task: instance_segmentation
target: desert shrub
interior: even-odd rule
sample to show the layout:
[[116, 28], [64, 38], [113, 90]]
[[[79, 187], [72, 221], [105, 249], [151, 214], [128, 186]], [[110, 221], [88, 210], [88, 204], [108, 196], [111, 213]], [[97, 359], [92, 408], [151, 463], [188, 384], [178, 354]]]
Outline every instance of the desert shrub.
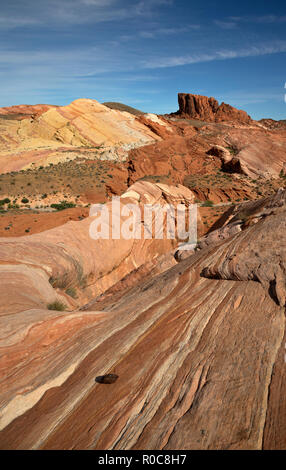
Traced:
[[77, 205], [71, 202], [66, 201], [62, 201], [59, 203], [55, 203], [51, 204], [51, 207], [54, 208], [59, 211], [69, 208], [77, 207], [75, 206]]
[[229, 146], [227, 147], [226, 147], [232, 155], [237, 155], [238, 153], [238, 149], [234, 146]]
[[76, 297], [77, 299], [77, 296], [76, 289], [72, 287], [69, 287], [66, 291], [65, 290], [66, 294], [75, 299]]
[[7, 198], [0, 200], [0, 206], [3, 206], [4, 204], [8, 204], [12, 201], [8, 198]]
[[210, 200], [206, 200], [202, 205], [204, 207], [212, 207], [214, 204], [214, 202]]
[[28, 199], [24, 197], [25, 198], [22, 198], [21, 202], [24, 204], [26, 204], [30, 201]]
[[63, 302], [57, 301], [55, 301], [53, 302], [49, 304], [48, 304], [47, 308], [50, 310], [64, 311], [66, 308], [65, 304], [61, 303]]

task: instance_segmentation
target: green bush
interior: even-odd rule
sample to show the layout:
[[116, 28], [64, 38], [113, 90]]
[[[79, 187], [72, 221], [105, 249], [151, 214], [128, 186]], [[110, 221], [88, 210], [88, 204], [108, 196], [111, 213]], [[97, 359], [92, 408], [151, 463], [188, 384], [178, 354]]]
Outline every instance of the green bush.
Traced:
[[25, 198], [22, 198], [21, 202], [24, 204], [26, 204], [30, 201], [28, 199], [24, 197]]
[[12, 201], [8, 198], [7, 198], [0, 200], [0, 206], [5, 205], [3, 204], [8, 204]]
[[206, 200], [202, 205], [204, 207], [212, 207], [214, 204], [214, 202], [210, 200]]
[[76, 297], [77, 299], [77, 296], [76, 289], [72, 287], [69, 288], [65, 290], [66, 294], [75, 299]]
[[71, 202], [66, 201], [62, 201], [59, 203], [55, 203], [51, 204], [51, 207], [54, 208], [59, 211], [64, 210], [68, 208], [71, 208], [76, 207], [76, 204], [75, 204]]
[[66, 309], [66, 305], [59, 301], [55, 301], [53, 302], [49, 304], [48, 304], [47, 308], [50, 310], [64, 311]]

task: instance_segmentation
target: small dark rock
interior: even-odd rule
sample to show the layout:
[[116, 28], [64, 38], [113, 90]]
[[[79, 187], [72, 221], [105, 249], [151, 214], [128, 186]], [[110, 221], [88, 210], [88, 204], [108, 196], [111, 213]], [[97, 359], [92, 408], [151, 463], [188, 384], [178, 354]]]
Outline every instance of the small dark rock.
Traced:
[[98, 376], [95, 378], [95, 382], [105, 384], [112, 384], [117, 380], [118, 376], [119, 375], [113, 374], [107, 374], [102, 376]]

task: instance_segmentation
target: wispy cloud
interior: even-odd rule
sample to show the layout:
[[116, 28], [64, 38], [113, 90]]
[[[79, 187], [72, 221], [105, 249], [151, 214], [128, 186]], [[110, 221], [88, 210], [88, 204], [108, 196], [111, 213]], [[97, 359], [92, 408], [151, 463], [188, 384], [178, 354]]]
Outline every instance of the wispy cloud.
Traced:
[[[67, 26], [88, 23], [98, 23], [108, 21], [120, 21], [133, 18], [150, 16], [155, 8], [172, 5], [173, 0], [136, 0], [138, 1], [113, 0], [25, 0], [25, 4], [20, 0], [15, 0], [12, 6], [8, 3], [1, 8], [0, 19], [0, 29], [7, 29], [28, 27], [39, 25], [47, 27], [54, 25], [58, 25], [63, 28]], [[17, 15], [17, 11], [21, 11], [21, 15]], [[18, 3], [19, 7], [15, 8]]]
[[270, 15], [256, 16], [232, 16], [227, 19], [227, 21], [232, 21], [237, 23], [241, 22], [244, 23], [256, 23], [267, 24], [278, 23], [282, 23], [286, 22], [286, 15], [282, 15], [280, 16], [272, 14], [268, 14]]
[[198, 24], [191, 24], [186, 26], [171, 27], [165, 26], [167, 27], [156, 27], [158, 28], [153, 27], [152, 29], [140, 30], [135, 34], [125, 34], [120, 36], [119, 39], [120, 42], [128, 42], [133, 41], [140, 38], [147, 39], [152, 39], [160, 37], [169, 36], [179, 35], [189, 33], [192, 31], [198, 31], [202, 27]]
[[217, 98], [222, 101], [225, 101], [232, 104], [234, 106], [240, 106], [242, 107], [250, 104], [254, 104], [270, 102], [281, 102], [283, 99], [283, 88], [280, 92], [273, 88], [268, 88], [268, 89], [256, 91], [242, 90], [237, 90], [226, 92], [222, 95], [217, 95]]
[[190, 25], [178, 27], [165, 27], [156, 29], [153, 33], [154, 36], [164, 35], [168, 36], [169, 35], [178, 35], [191, 32], [191, 31], [195, 31], [199, 30], [201, 26], [198, 24], [190, 24]]
[[128, 55], [124, 62], [109, 48], [104, 46], [100, 47], [89, 47], [82, 48], [79, 47], [43, 50], [41, 49], [36, 50], [28, 49], [24, 51], [14, 50], [9, 48], [0, 50], [0, 77], [5, 75], [9, 81], [20, 80], [24, 77], [29, 77], [31, 81], [38, 81], [40, 77], [42, 82], [69, 81], [80, 76], [94, 76], [118, 71], [123, 69], [128, 71]]
[[39, 20], [27, 17], [18, 18], [12, 17], [1, 17], [0, 15], [0, 28], [3, 29], [11, 29], [24, 27], [28, 26], [29, 27], [39, 24]]
[[160, 68], [181, 66], [186, 65], [219, 60], [223, 60], [239, 58], [253, 57], [286, 52], [286, 41], [280, 41], [280, 42], [268, 45], [254, 46], [247, 49], [233, 50], [224, 50], [216, 51], [212, 53], [208, 53], [189, 55], [171, 57], [157, 58], [145, 61], [142, 64], [143, 67], [153, 69]]
[[282, 16], [272, 15], [264, 15], [266, 16], [261, 16], [256, 18], [256, 21], [259, 23], [282, 23], [286, 22], [286, 15]]
[[[139, 31], [138, 35], [143, 38], [148, 39], [152, 39], [161, 35], [163, 36], [174, 35], [178, 35], [186, 33], [188, 33], [193, 30], [193, 31], [198, 30], [200, 29], [200, 25], [194, 24], [193, 25], [189, 25], [180, 27], [164, 27], [158, 28], [151, 30], [147, 30]], [[127, 36], [129, 40], [132, 36]]]
[[78, 0], [78, 4], [79, 3], [83, 5], [101, 7], [108, 7], [115, 3], [117, 1], [115, 0]]
[[222, 19], [216, 19], [213, 21], [215, 25], [225, 30], [230, 30], [237, 29], [240, 23], [241, 24], [251, 23], [256, 24], [275, 24], [273, 23], [281, 24], [286, 22], [286, 15], [278, 16], [279, 15], [268, 14], [270, 15], [258, 16], [233, 16]]
[[231, 30], [237, 28], [237, 26], [236, 22], [232, 21], [226, 21], [214, 20], [214, 23], [219, 27], [223, 29]]

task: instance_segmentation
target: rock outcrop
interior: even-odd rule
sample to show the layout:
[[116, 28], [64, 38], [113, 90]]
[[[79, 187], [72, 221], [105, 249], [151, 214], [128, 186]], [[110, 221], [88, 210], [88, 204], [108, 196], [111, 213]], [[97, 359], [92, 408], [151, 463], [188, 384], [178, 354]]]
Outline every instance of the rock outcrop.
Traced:
[[20, 120], [24, 119], [33, 118], [37, 117], [49, 110], [50, 109], [58, 107], [55, 105], [37, 104], [39, 105], [19, 105], [8, 107], [4, 107], [0, 108], [0, 118]]
[[[241, 226], [240, 230], [245, 230], [243, 234], [236, 238], [231, 244], [230, 251], [225, 250], [223, 259], [216, 263], [203, 267], [202, 271], [202, 275], [210, 278], [236, 280], [252, 280], [260, 282], [266, 290], [281, 307], [286, 307], [286, 286], [285, 282], [286, 270], [286, 245], [284, 239], [284, 235], [286, 227], [285, 209], [286, 207], [286, 190], [281, 189], [274, 198], [265, 201], [263, 206], [253, 203], [250, 207], [246, 207], [245, 211], [241, 210], [230, 222], [229, 227]], [[279, 235], [275, 241], [273, 238], [273, 228]], [[229, 236], [234, 235], [235, 231], [229, 231]], [[252, 237], [255, 232], [255, 238]]]
[[204, 127], [202, 134], [206, 140], [211, 135], [212, 141], [225, 148], [224, 152], [218, 150], [217, 146], [213, 146], [207, 153], [211, 155], [218, 156], [221, 160], [223, 169], [231, 173], [240, 173], [245, 174], [253, 178], [261, 177], [266, 178], [277, 178], [285, 167], [286, 161], [286, 129], [281, 129], [280, 132], [267, 130], [252, 126], [245, 128], [234, 127], [214, 130], [212, 125]]
[[273, 130], [286, 129], [286, 120], [281, 120], [277, 121], [272, 119], [262, 119], [258, 122], [266, 128]]
[[[0, 158], [1, 172], [18, 171], [29, 166], [33, 163], [39, 165], [46, 165], [72, 159], [80, 155], [87, 159], [96, 157], [105, 160], [123, 161], [127, 159], [128, 150], [155, 142], [161, 139], [158, 132], [153, 132], [149, 125], [129, 113], [111, 109], [94, 100], [88, 99], [78, 99], [67, 106], [61, 107], [23, 107], [0, 109]], [[161, 125], [164, 131], [167, 123], [157, 118], [156, 125], [158, 130]]]
[[179, 108], [178, 115], [187, 116], [191, 118], [209, 122], [233, 121], [241, 123], [251, 123], [251, 118], [245, 111], [239, 110], [225, 103], [219, 104], [215, 98], [185, 93], [179, 93], [178, 96]]
[[[187, 119], [179, 122], [170, 121], [173, 128], [173, 134], [165, 134], [164, 139], [153, 144], [129, 151], [130, 175], [131, 182], [146, 175], [168, 175], [176, 182], [183, 183], [186, 176], [197, 174], [215, 173], [219, 168], [228, 173], [244, 174], [254, 179], [258, 177], [267, 178], [278, 178], [282, 170], [286, 171], [286, 128], [279, 131], [271, 131], [256, 125], [243, 125], [226, 123], [209, 123], [196, 130], [194, 126], [188, 124]], [[165, 127], [160, 126], [162, 133]]]
[[[261, 196], [260, 187], [284, 184], [286, 132], [283, 126], [251, 121], [247, 115], [215, 100], [195, 96], [181, 104], [189, 112], [171, 118], [145, 114], [138, 117], [106, 107], [92, 100], [79, 100], [67, 106], [16, 113], [3, 111], [0, 120], [1, 163], [3, 172], [17, 170], [32, 162], [49, 164], [74, 153], [85, 158], [117, 160], [121, 162], [116, 173], [109, 173], [103, 194], [107, 216], [97, 225], [97, 209], [93, 205], [89, 217], [80, 207], [80, 221], [72, 221], [43, 232], [21, 237], [0, 238], [0, 449], [146, 449], [155, 450], [214, 449], [286, 449], [286, 371], [285, 367], [286, 249], [286, 189], [282, 188], [270, 197], [240, 202]], [[154, 239], [143, 215], [146, 204], [159, 216], [170, 205], [191, 205], [198, 196], [202, 199], [213, 199], [200, 207], [199, 241], [180, 244], [184, 240], [166, 237], [166, 218]], [[1, 185], [11, 192], [19, 175], [28, 186], [27, 176], [30, 172], [1, 176]], [[3, 199], [0, 205], [10, 229], [15, 220], [9, 219], [8, 203]], [[114, 214], [110, 197], [123, 189]], [[106, 239], [94, 238], [95, 228], [110, 235]], [[96, 166], [95, 181], [110, 171], [109, 163], [101, 174]], [[125, 238], [116, 231], [116, 222], [125, 226]], [[90, 159], [86, 165], [90, 173], [93, 164]], [[44, 168], [46, 180], [53, 175]], [[83, 178], [82, 193], [88, 192]], [[50, 197], [40, 188], [46, 202]], [[86, 202], [91, 202], [94, 196], [86, 197]], [[61, 220], [71, 217], [66, 213]]]
[[[24, 309], [39, 308], [58, 300], [72, 307], [78, 304], [66, 292], [68, 288], [76, 289], [78, 299], [82, 302], [102, 293], [129, 273], [151, 259], [172, 250], [177, 242], [175, 238], [168, 238], [162, 231], [162, 238], [156, 239], [152, 235], [147, 239], [142, 238], [137, 239], [133, 237], [126, 239], [122, 237], [113, 239], [111, 232], [111, 224], [115, 223], [112, 217], [112, 203], [110, 200], [105, 207], [108, 212], [108, 217], [106, 221], [109, 239], [91, 239], [90, 232], [93, 216], [87, 218], [79, 222], [71, 221], [59, 227], [40, 233], [29, 236], [0, 239], [0, 255], [1, 293], [2, 299], [0, 311], [7, 312], [19, 312]], [[142, 223], [140, 229], [144, 230], [144, 203], [155, 207], [156, 212], [160, 212], [160, 208], [166, 204], [178, 205], [183, 204], [187, 206], [194, 202], [194, 196], [192, 192], [183, 186], [174, 187], [146, 182], [138, 182], [121, 196], [118, 209], [115, 215], [120, 226], [128, 218], [129, 214], [121, 215], [125, 206], [132, 203], [139, 208], [142, 213]], [[14, 289], [18, 281], [22, 285], [22, 289]], [[14, 291], [12, 296], [8, 286], [13, 279], [11, 287]]]
[[[1, 319], [1, 388], [0, 397], [1, 417], [0, 448], [5, 449], [223, 449], [266, 449], [285, 448], [286, 375], [284, 371], [285, 335], [285, 311], [283, 294], [285, 285], [285, 190], [274, 201], [267, 201], [267, 217], [216, 246], [209, 246], [160, 274], [151, 275], [135, 285], [112, 291], [113, 295], [101, 296], [82, 311], [51, 311], [39, 306], [28, 305], [26, 300], [36, 295], [35, 284], [40, 296], [48, 296], [44, 261], [36, 267], [26, 240], [22, 239], [22, 253], [19, 240], [11, 240], [11, 249], [4, 241], [6, 250], [1, 253], [1, 269], [6, 272], [6, 290], [15, 293], [18, 284], [22, 292], [14, 312], [4, 309]], [[56, 250], [65, 249], [63, 242], [51, 243], [49, 264], [58, 262]], [[278, 273], [278, 264], [280, 269], [275, 299], [267, 286]], [[117, 379], [111, 384], [99, 383], [98, 377], [111, 375]], [[39, 253], [48, 233], [35, 241]], [[91, 257], [91, 249], [81, 253], [87, 264]], [[82, 239], [79, 244], [72, 243], [74, 254], [81, 248]], [[30, 272], [30, 282], [21, 283], [26, 272]], [[214, 275], [205, 277], [202, 266]], [[82, 232], [82, 223], [77, 223], [77, 231]], [[71, 260], [65, 248], [66, 262]], [[226, 274], [216, 277], [221, 270]], [[274, 274], [265, 277], [263, 272]]]

